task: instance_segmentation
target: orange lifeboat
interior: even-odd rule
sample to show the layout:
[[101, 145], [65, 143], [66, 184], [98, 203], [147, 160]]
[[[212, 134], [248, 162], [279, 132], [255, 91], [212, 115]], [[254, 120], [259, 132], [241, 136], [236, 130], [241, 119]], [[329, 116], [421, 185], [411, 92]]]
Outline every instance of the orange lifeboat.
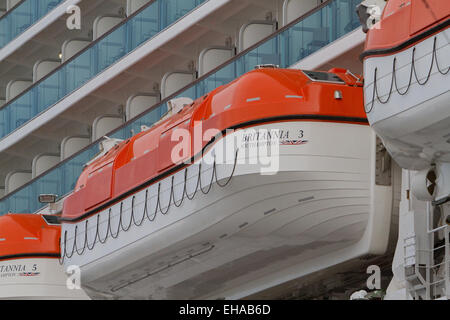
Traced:
[[[400, 166], [404, 168], [418, 170], [424, 169], [437, 162], [450, 162], [450, 142], [449, 138], [450, 114], [450, 1], [442, 0], [389, 0], [386, 5], [379, 21], [368, 29], [364, 52], [361, 54], [364, 62], [364, 93], [365, 107], [370, 124], [382, 139], [388, 150]], [[367, 8], [373, 12], [375, 8]]]
[[381, 221], [389, 216], [392, 190], [375, 184], [375, 136], [367, 123], [364, 111], [362, 84], [359, 78], [342, 69], [321, 72], [281, 69], [271, 66], [262, 66], [194, 101], [184, 98], [169, 102], [171, 114], [160, 122], [125, 141], [108, 139], [103, 142], [100, 154], [86, 165], [72, 194], [66, 198], [63, 209], [61, 247], [64, 264], [81, 266], [82, 281], [91, 297], [175, 299], [230, 297], [245, 284], [267, 282], [268, 277], [281, 279], [284, 268], [297, 266], [296, 270], [305, 270], [301, 266], [312, 259], [320, 259], [316, 269], [336, 264], [344, 256], [348, 259], [365, 254], [383, 252], [387, 242]]
[[66, 276], [59, 262], [60, 254], [59, 242], [61, 230], [57, 217], [49, 215], [8, 214], [0, 217], [0, 299], [73, 299], [86, 297], [81, 290], [69, 290], [66, 286]]

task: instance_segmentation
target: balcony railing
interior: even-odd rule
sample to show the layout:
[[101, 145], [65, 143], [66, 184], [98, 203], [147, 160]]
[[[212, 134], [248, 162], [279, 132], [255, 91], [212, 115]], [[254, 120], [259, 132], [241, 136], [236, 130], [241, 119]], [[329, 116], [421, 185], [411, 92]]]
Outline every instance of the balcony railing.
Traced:
[[0, 111], [0, 139], [8, 135], [54, 105], [68, 95], [79, 88], [106, 69], [134, 50], [144, 42], [147, 41], [203, 3], [208, 0], [156, 0], [150, 2], [120, 24], [104, 35], [28, 89], [2, 107]]
[[51, 11], [65, 0], [25, 0], [20, 3], [0, 17], [0, 49], [4, 47], [13, 40]]
[[[194, 99], [200, 97], [221, 85], [226, 84], [252, 69], [259, 64], [276, 64], [286, 68], [359, 27], [359, 21], [354, 8], [362, 0], [330, 0], [279, 30], [267, 38], [254, 45], [173, 95], [151, 108], [146, 112], [132, 119], [108, 135], [110, 137], [125, 139], [140, 131], [141, 124], [148, 126], [159, 120], [167, 110], [167, 102], [175, 97], [186, 96]], [[43, 206], [37, 202], [39, 194], [49, 193], [61, 195], [66, 195], [72, 191], [85, 163], [89, 161], [98, 151], [98, 140], [81, 151], [35, 179], [21, 189], [0, 199], [0, 213], [11, 212], [35, 212]]]

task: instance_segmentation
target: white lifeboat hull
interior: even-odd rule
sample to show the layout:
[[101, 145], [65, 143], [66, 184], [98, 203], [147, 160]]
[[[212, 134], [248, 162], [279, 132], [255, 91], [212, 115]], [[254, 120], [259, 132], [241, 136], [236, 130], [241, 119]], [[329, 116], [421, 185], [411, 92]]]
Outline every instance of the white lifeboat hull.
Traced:
[[[406, 49], [390, 55], [369, 57], [364, 60], [364, 73], [365, 83], [364, 87], [365, 107], [369, 122], [382, 139], [389, 152], [401, 167], [416, 170], [423, 169], [435, 162], [450, 162], [450, 32], [448, 28], [433, 36], [425, 39]], [[395, 62], [395, 72], [393, 68]]]
[[[169, 177], [82, 221], [75, 223], [63, 223], [61, 246], [65, 266], [76, 265], [81, 267], [82, 284], [93, 298], [159, 299], [240, 298], [253, 292], [368, 254], [383, 254], [388, 242], [392, 201], [392, 186], [375, 186], [375, 135], [369, 126], [353, 124], [299, 121], [267, 124], [250, 129], [278, 129], [289, 133], [289, 140], [281, 140], [279, 152], [279, 171], [271, 175], [261, 175], [261, 164], [249, 164], [255, 142], [252, 138], [240, 145], [237, 157], [227, 164], [215, 163], [217, 179], [212, 176], [214, 165], [203, 163], [214, 151], [217, 155], [236, 133], [230, 134], [215, 144], [201, 160]], [[199, 179], [204, 192], [199, 189], [194, 196]]]

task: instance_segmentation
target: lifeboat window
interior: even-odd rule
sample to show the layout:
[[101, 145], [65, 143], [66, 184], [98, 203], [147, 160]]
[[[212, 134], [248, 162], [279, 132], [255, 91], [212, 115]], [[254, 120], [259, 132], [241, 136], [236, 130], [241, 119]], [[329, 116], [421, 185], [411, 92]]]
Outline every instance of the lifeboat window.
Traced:
[[61, 225], [59, 217], [55, 215], [42, 215], [43, 218], [48, 225]]
[[345, 83], [340, 77], [335, 74], [331, 73], [314, 71], [303, 71], [303, 72], [311, 81], [318, 82], [316, 81], [323, 82], [328, 82], [341, 84], [345, 84]]

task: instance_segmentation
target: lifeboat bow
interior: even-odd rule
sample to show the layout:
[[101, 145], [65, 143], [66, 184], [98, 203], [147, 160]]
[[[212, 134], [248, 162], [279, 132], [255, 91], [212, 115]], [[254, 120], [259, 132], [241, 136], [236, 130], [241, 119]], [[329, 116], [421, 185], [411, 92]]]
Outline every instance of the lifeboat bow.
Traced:
[[0, 299], [86, 299], [87, 297], [82, 290], [67, 287], [67, 277], [59, 262], [60, 254], [59, 242], [61, 231], [58, 217], [50, 215], [18, 214], [8, 214], [0, 217]]
[[[179, 299], [233, 297], [236, 292], [244, 292], [242, 284], [253, 290], [270, 279], [280, 281], [286, 277], [288, 268], [297, 267], [290, 277], [295, 278], [361, 255], [383, 253], [386, 248], [390, 217], [392, 188], [375, 183], [375, 164], [376, 137], [368, 125], [362, 101], [363, 93], [359, 78], [342, 69], [333, 69], [328, 72], [317, 72], [261, 67], [183, 107], [168, 118], [116, 146], [87, 166], [81, 175], [72, 194], [65, 200], [62, 218], [61, 258], [64, 265], [79, 265], [82, 271], [82, 283], [93, 298], [124, 298]], [[315, 271], [305, 266], [315, 258]]]

